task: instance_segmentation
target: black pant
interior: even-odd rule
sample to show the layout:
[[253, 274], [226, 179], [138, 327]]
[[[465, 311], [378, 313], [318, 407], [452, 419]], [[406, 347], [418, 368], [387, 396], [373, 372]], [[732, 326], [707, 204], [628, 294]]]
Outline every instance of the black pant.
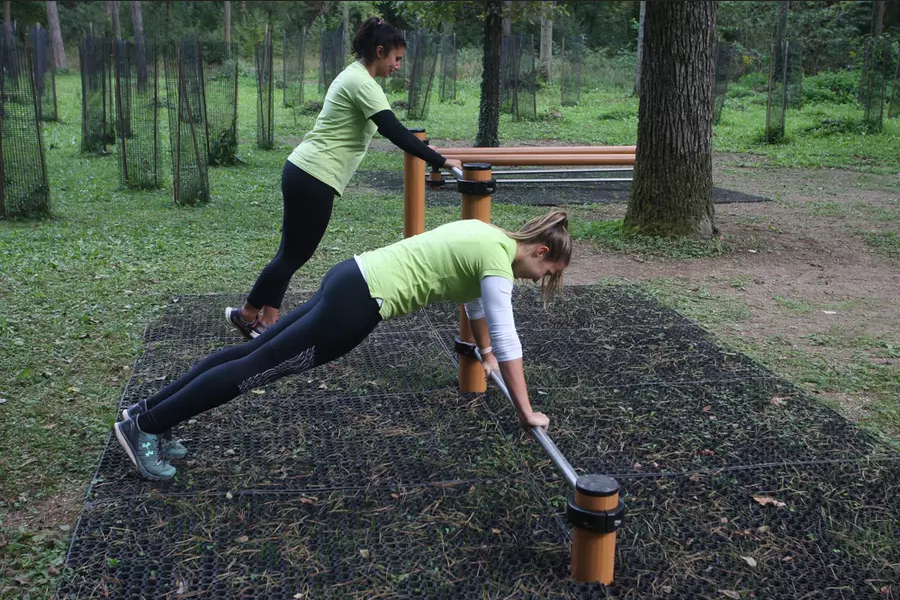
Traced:
[[283, 219], [281, 245], [275, 256], [260, 273], [247, 299], [248, 304], [257, 308], [268, 306], [279, 309], [291, 278], [296, 271], [311, 258], [325, 232], [332, 212], [335, 190], [287, 160], [282, 172]]
[[286, 375], [298, 373], [331, 361], [349, 352], [365, 339], [381, 321], [378, 304], [370, 295], [368, 287], [355, 261], [351, 258], [338, 264], [326, 274], [317, 293], [307, 302], [291, 311], [259, 337], [210, 355], [183, 376], [147, 400], [146, 411], [139, 416], [139, 428], [146, 433], [159, 434], [181, 422], [224, 403], [253, 388], [265, 385]]

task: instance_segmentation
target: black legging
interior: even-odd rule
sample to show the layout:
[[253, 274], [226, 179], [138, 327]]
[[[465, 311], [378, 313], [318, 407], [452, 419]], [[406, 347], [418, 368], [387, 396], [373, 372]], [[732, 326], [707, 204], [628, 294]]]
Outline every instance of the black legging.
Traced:
[[308, 301], [290, 312], [257, 338], [210, 355], [183, 376], [147, 400], [145, 412], [138, 416], [138, 425], [143, 432], [157, 435], [185, 420], [227, 402], [241, 394], [287, 375], [301, 372], [343, 356], [364, 340], [381, 321], [378, 304], [370, 295], [368, 287], [355, 260], [349, 259], [338, 264], [326, 274], [317, 293]]
[[325, 233], [332, 212], [335, 190], [286, 160], [282, 173], [283, 215], [282, 236], [279, 249], [275, 256], [260, 273], [247, 299], [250, 305], [257, 308], [268, 306], [279, 309], [293, 274], [311, 258]]

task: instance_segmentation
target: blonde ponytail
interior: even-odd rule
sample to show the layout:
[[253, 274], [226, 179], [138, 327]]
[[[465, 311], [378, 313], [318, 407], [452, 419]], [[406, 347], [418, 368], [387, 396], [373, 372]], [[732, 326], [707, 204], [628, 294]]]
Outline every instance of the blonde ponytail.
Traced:
[[[517, 232], [506, 232], [509, 237], [519, 242], [540, 244], [548, 246], [549, 250], [544, 258], [549, 261], [554, 262], [562, 260], [567, 267], [570, 262], [573, 244], [568, 229], [568, 218], [566, 212], [555, 210], [529, 221]], [[541, 282], [541, 293], [545, 308], [551, 297], [562, 294], [563, 280], [563, 275], [561, 271], [554, 274], [545, 276]]]

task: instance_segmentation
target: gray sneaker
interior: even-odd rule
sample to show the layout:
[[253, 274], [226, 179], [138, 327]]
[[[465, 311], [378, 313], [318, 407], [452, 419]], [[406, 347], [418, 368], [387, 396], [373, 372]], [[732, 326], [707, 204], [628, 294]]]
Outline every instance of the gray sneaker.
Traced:
[[257, 332], [254, 336], [254, 326], [257, 322], [256, 320], [252, 322], [246, 321], [241, 317], [242, 312], [241, 308], [230, 307], [226, 307], [225, 312], [226, 320], [240, 332], [246, 339], [254, 339], [258, 334]]
[[[172, 429], [168, 429], [160, 436], [161, 452], [162, 457], [168, 459], [180, 459], [187, 455], [188, 451], [186, 447], [178, 440], [173, 439]], [[144, 400], [122, 410], [122, 416], [123, 421], [136, 417], [146, 411], [146, 405]]]
[[160, 440], [158, 436], [141, 432], [137, 424], [137, 418], [130, 418], [126, 420], [115, 423], [114, 430], [118, 441], [137, 468], [141, 475], [150, 480], [167, 480], [172, 478], [177, 470], [161, 456]]

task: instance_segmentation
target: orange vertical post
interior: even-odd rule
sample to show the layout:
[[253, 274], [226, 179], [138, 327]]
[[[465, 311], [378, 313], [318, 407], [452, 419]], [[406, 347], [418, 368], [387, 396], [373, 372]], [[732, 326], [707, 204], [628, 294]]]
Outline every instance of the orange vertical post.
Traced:
[[[461, 392], [469, 392], [482, 393], [486, 391], [487, 385], [483, 369], [477, 358], [469, 356], [459, 355], [459, 387]], [[491, 195], [472, 194], [462, 193], [462, 219], [477, 219], [490, 224], [491, 216]], [[492, 178], [491, 165], [486, 163], [464, 163], [463, 168], [463, 181], [484, 182], [490, 182]], [[468, 319], [465, 312], [464, 306], [460, 305], [460, 340], [473, 345], [475, 342]]]
[[[404, 153], [404, 239], [425, 232], [425, 162], [412, 154]], [[426, 137], [425, 129], [418, 128], [409, 130], [419, 139], [425, 141]]]
[[613, 581], [616, 534], [615, 528], [621, 523], [621, 515], [624, 510], [619, 500], [620, 485], [612, 478], [601, 475], [583, 475], [577, 480], [573, 507], [571, 500], [568, 509], [569, 520], [573, 523], [573, 533], [571, 563], [571, 575], [576, 582], [597, 582], [608, 585]]

